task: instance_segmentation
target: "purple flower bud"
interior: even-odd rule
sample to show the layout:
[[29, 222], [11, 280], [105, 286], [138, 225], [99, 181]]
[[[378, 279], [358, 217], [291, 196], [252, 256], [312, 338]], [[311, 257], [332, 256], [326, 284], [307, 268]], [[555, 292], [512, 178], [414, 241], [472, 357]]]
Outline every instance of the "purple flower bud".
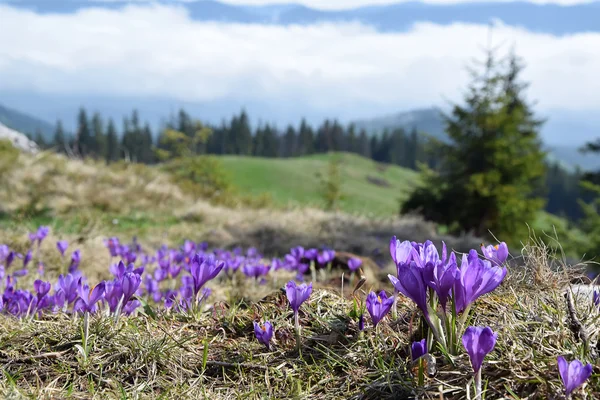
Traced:
[[371, 291], [368, 295], [366, 301], [366, 307], [371, 317], [374, 326], [376, 326], [385, 316], [390, 310], [392, 306], [394, 301], [393, 297], [388, 298], [385, 291], [381, 291], [378, 296], [375, 292]]
[[80, 250], [78, 249], [72, 253], [71, 258], [71, 262], [68, 270], [70, 274], [71, 273], [72, 273], [79, 267], [81, 259]]
[[259, 342], [263, 343], [269, 350], [270, 348], [270, 342], [272, 338], [273, 334], [273, 328], [270, 322], [266, 321], [263, 326], [254, 321], [254, 327], [255, 335]]
[[30, 261], [31, 261], [32, 257], [32, 252], [30, 249], [26, 254], [23, 260], [23, 268], [26, 268]]
[[291, 307], [296, 314], [301, 306], [309, 297], [312, 292], [312, 283], [306, 284], [297, 285], [295, 281], [289, 281], [286, 285], [286, 295]]
[[417, 342], [413, 342], [411, 346], [411, 356], [413, 361], [417, 360], [428, 352], [427, 349], [426, 339], [422, 339], [422, 340]]
[[593, 369], [592, 364], [583, 365], [581, 361], [577, 360], [574, 360], [570, 363], [567, 362], [564, 357], [560, 356], [558, 358], [558, 364], [559, 372], [565, 388], [566, 396], [568, 397], [575, 390], [581, 386], [591, 376]]
[[497, 333], [494, 333], [490, 327], [477, 327], [469, 326], [466, 330], [462, 338], [463, 344], [470, 358], [474, 373], [477, 373], [481, 367], [485, 356], [493, 350], [495, 346], [497, 338]]
[[357, 270], [362, 264], [362, 260], [358, 258], [353, 258], [355, 257], [351, 258], [350, 258], [347, 263], [348, 264], [348, 268], [353, 272]]
[[132, 272], [128, 272], [122, 277], [121, 281], [121, 285], [123, 297], [123, 304], [126, 304], [133, 296], [139, 287], [141, 282], [141, 277], [137, 274]]

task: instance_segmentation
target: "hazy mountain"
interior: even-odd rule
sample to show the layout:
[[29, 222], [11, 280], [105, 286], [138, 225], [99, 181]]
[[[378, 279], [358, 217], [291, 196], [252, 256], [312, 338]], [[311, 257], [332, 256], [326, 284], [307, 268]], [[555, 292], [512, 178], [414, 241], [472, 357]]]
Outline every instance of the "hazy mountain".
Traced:
[[[490, 1], [461, 4], [426, 4], [418, 2], [404, 2], [390, 5], [362, 7], [348, 10], [330, 11], [319, 10], [300, 5], [236, 6], [209, 0], [183, 1], [161, 0], [153, 3], [174, 4], [187, 9], [194, 20], [203, 21], [222, 21], [244, 23], [279, 24], [283, 25], [298, 24], [310, 24], [327, 21], [357, 21], [373, 26], [382, 31], [404, 31], [416, 22], [425, 21], [441, 24], [449, 24], [461, 22], [469, 23], [486, 24], [493, 19], [498, 19], [509, 25], [522, 27], [528, 30], [561, 35], [579, 32], [600, 31], [600, 1], [590, 3], [567, 6], [552, 4], [535, 4], [527, 2], [496, 2]], [[0, 0], [0, 4], [5, 4], [30, 9], [42, 13], [72, 13], [82, 8], [97, 7], [108, 9], [117, 9], [132, 4], [140, 5], [139, 1], [126, 0], [120, 1], [78, 0]]]
[[44, 138], [52, 138], [54, 129], [50, 123], [22, 112], [6, 107], [0, 104], [0, 123], [6, 127], [24, 134], [34, 135], [38, 132], [41, 133]]

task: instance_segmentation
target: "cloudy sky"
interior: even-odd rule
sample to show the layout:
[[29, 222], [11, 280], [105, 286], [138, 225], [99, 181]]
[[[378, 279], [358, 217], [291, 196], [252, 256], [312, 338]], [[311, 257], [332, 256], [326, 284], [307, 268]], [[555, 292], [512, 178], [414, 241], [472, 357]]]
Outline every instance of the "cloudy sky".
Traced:
[[[481, 49], [486, 44], [489, 30], [485, 25], [456, 24], [443, 26], [425, 22], [416, 24], [409, 32], [383, 33], [358, 23], [325, 23], [307, 26], [273, 26], [199, 22], [191, 20], [183, 7], [149, 5], [129, 6], [121, 10], [86, 9], [74, 14], [38, 14], [0, 4], [0, 92], [25, 90], [49, 94], [66, 94], [167, 97], [187, 101], [208, 101], [231, 98], [271, 100], [289, 99], [332, 113], [341, 112], [373, 115], [442, 103], [458, 99], [468, 80], [465, 68], [469, 60], [482, 55]], [[520, 28], [497, 24], [492, 33], [493, 44], [501, 44], [506, 51], [513, 45], [528, 65], [523, 77], [531, 81], [530, 97], [537, 100], [540, 110], [556, 109], [580, 111], [600, 109], [600, 51], [600, 33], [596, 32], [559, 36], [530, 32]], [[303, 3], [325, 7], [344, 7], [366, 2], [361, 0], [307, 0]], [[264, 0], [229, 0], [233, 3], [264, 3]]]

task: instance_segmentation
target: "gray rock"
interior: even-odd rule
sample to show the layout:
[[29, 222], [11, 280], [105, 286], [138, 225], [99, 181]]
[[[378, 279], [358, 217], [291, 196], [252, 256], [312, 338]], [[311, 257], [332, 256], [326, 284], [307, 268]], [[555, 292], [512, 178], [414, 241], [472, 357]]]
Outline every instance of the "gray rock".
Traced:
[[34, 142], [28, 139], [26, 135], [15, 130], [11, 129], [0, 123], [0, 140], [4, 140], [8, 139], [14, 146], [22, 151], [29, 153], [38, 153], [39, 149], [38, 145]]

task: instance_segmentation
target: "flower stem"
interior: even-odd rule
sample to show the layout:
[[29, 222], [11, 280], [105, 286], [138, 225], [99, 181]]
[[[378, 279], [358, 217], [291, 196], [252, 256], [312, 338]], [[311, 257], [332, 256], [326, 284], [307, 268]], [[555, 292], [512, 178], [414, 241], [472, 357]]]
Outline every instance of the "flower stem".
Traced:
[[481, 369], [480, 367], [476, 374], [475, 378], [476, 390], [476, 395], [475, 399], [477, 400], [481, 400], [482, 398], [482, 376]]
[[84, 322], [83, 320], [84, 325], [83, 327], [84, 329], [83, 346], [86, 353], [87, 355], [88, 349], [89, 328], [89, 313], [87, 310], [84, 314]]
[[392, 307], [392, 318], [393, 320], [397, 320], [398, 315], [397, 314], [397, 307], [398, 291], [396, 290], [394, 290], [394, 295], [393, 293], [394, 299]]
[[297, 310], [294, 314], [295, 336], [296, 334], [296, 347], [298, 352], [300, 353], [301, 351], [301, 340], [300, 333], [299, 314]]

